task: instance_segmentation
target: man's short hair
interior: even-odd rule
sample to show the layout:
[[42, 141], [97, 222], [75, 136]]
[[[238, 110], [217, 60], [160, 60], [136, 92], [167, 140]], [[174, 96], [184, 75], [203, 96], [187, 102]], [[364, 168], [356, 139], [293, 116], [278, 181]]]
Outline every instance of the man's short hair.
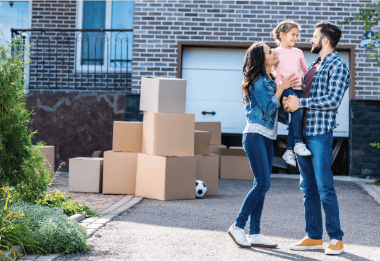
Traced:
[[322, 29], [320, 31], [322, 35], [328, 39], [332, 47], [335, 48], [339, 41], [341, 36], [341, 30], [338, 26], [333, 23], [325, 21], [320, 21], [315, 25], [315, 29], [320, 28]]

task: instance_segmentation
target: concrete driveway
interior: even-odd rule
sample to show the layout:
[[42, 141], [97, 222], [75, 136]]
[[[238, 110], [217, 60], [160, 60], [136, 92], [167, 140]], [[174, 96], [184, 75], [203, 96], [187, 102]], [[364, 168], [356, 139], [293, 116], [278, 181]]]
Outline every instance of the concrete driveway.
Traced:
[[[346, 252], [339, 256], [326, 256], [323, 251], [292, 251], [288, 249], [288, 245], [297, 241], [304, 237], [303, 195], [298, 186], [298, 180], [290, 179], [274, 178], [266, 199], [262, 219], [262, 233], [271, 240], [280, 244], [277, 249], [254, 248], [248, 249], [241, 249], [236, 246], [226, 232], [229, 227], [234, 221], [246, 194], [252, 187], [252, 181], [220, 180], [219, 187], [219, 196], [193, 200], [169, 201], [165, 202], [145, 199], [139, 204], [119, 216], [95, 233], [89, 240], [91, 247], [90, 251], [58, 258], [58, 260], [364, 260], [380, 260], [380, 205], [354, 182], [334, 181], [340, 206], [341, 222], [342, 229], [345, 233], [344, 241]], [[325, 231], [323, 238], [325, 247], [327, 247], [329, 239]]]

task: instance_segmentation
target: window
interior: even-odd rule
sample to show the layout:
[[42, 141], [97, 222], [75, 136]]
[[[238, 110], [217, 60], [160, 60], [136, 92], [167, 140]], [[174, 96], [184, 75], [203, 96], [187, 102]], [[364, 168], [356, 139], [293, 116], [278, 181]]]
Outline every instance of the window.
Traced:
[[132, 57], [133, 31], [122, 31], [125, 30], [132, 30], [133, 26], [134, 1], [89, 1], [85, 0], [78, 2], [77, 21], [78, 28], [92, 30], [80, 33], [77, 37], [78, 44], [76, 49], [77, 53], [76, 66], [78, 71], [91, 71], [115, 69], [126, 70], [131, 67]]

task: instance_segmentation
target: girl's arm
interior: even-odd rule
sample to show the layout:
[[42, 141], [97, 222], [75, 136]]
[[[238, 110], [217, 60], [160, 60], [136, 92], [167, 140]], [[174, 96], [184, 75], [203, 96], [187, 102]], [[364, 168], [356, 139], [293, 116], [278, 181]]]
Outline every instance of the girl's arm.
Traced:
[[303, 76], [305, 76], [306, 73], [308, 68], [307, 65], [305, 58], [303, 54], [302, 50], [298, 50], [300, 51], [300, 63], [301, 71], [303, 72]]

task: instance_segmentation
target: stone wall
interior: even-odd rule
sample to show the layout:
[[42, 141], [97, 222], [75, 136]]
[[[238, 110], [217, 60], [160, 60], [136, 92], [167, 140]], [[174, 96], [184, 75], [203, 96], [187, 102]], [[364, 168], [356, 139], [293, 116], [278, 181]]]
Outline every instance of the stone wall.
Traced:
[[349, 141], [350, 151], [349, 150], [350, 156], [350, 175], [355, 176], [380, 176], [380, 149], [373, 148], [369, 143], [376, 142], [380, 143], [380, 101], [363, 101], [353, 100], [350, 105], [351, 112], [350, 137]]
[[68, 162], [69, 158], [78, 157], [90, 157], [94, 151], [99, 150], [103, 151], [112, 149], [113, 121], [124, 121], [125, 93], [62, 93], [44, 92], [42, 93], [30, 93], [27, 98], [27, 108], [34, 111], [33, 120], [29, 127], [30, 131], [38, 131], [33, 142], [45, 141], [47, 145], [55, 145], [55, 164], [56, 168], [62, 163], [61, 171], [68, 171]]
[[[270, 43], [274, 43], [271, 33], [272, 29], [282, 20], [293, 19], [301, 25], [302, 29], [300, 43], [309, 43], [313, 33], [315, 24], [319, 21], [324, 20], [336, 23], [345, 19], [358, 12], [367, 1], [354, 0], [350, 1], [315, 0], [289, 1], [234, 1], [194, 0], [188, 1], [176, 0], [164, 0], [160, 1], [148, 0], [136, 0], [134, 18], [134, 40], [132, 74], [132, 89], [139, 89], [141, 84], [141, 76], [177, 77], [177, 65], [178, 41], [207, 41], [230, 42], [249, 42], [262, 41]], [[367, 54], [372, 52], [359, 46], [363, 32], [363, 23], [353, 22], [351, 24], [342, 26], [342, 37], [339, 43], [343, 45], [356, 45], [355, 54], [355, 63], [356, 73], [355, 91], [356, 99], [363, 99], [380, 100], [380, 67], [371, 62], [367, 58]], [[374, 27], [375, 32], [380, 27]]]

